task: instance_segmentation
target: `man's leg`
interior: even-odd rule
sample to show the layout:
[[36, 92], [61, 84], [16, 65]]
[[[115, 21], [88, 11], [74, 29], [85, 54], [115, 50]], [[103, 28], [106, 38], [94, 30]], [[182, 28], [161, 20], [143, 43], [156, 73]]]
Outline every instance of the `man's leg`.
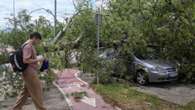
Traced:
[[14, 104], [13, 110], [22, 110], [22, 108], [29, 96], [28, 89], [27, 91], [26, 85], [24, 85], [23, 89], [18, 98], [15, 105]]
[[39, 79], [37, 74], [35, 73], [28, 73], [30, 74], [25, 74], [24, 77], [24, 81], [25, 79], [26, 86], [31, 97], [37, 109], [38, 110], [46, 110], [44, 106], [43, 105], [43, 101], [42, 90], [41, 83]]

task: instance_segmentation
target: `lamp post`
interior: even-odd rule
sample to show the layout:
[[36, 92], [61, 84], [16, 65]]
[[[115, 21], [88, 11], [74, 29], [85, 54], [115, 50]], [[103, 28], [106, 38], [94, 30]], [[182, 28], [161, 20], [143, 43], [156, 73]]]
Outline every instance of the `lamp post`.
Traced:
[[54, 0], [54, 38], [56, 35], [56, 29], [57, 17], [57, 0]]
[[[96, 28], [97, 28], [96, 32], [97, 46], [97, 55], [99, 55], [100, 47], [100, 32], [101, 18], [101, 12], [102, 4], [102, 0], [96, 0]], [[99, 73], [97, 72], [96, 76], [97, 84], [99, 84]]]
[[96, 24], [97, 28], [96, 26], [97, 30], [96, 34], [97, 42], [97, 53], [99, 53], [100, 45], [100, 26], [102, 21], [101, 20], [102, 16], [101, 12], [103, 3], [103, 0], [96, 0]]

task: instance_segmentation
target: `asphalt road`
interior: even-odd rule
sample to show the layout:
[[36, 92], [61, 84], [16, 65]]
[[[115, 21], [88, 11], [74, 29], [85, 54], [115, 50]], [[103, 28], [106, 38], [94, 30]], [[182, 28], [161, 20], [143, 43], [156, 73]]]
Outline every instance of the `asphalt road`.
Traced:
[[170, 83], [155, 83], [157, 84], [153, 83], [155, 84], [151, 84], [147, 86], [138, 86], [133, 88], [136, 89], [138, 91], [148, 94], [154, 95], [160, 98], [169, 102], [181, 105], [185, 105], [189, 103], [190, 102], [195, 100], [195, 85], [189, 85], [191, 84], [186, 85], [184, 84]]

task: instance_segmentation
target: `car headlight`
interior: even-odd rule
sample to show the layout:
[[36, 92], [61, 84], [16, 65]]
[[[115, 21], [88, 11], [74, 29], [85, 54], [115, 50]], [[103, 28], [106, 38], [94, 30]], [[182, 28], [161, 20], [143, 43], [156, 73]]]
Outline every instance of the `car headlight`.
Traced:
[[158, 67], [154, 67], [149, 69], [150, 71], [155, 73], [156, 72], [163, 72], [164, 70], [162, 68]]
[[153, 67], [148, 69], [150, 70], [148, 71], [154, 72], [158, 72], [158, 71], [157, 67]]

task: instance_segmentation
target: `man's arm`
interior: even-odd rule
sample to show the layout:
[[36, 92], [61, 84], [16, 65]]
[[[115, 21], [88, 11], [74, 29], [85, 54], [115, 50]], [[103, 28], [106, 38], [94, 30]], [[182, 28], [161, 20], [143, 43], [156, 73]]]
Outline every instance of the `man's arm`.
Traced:
[[23, 62], [27, 64], [30, 64], [39, 62], [43, 61], [43, 57], [35, 58], [37, 59], [32, 59], [33, 52], [32, 48], [33, 50], [32, 46], [27, 45], [27, 47], [26, 45], [23, 49]]
[[23, 62], [27, 64], [37, 63], [38, 62], [42, 62], [44, 60], [43, 56], [39, 56], [35, 59], [23, 59]]
[[23, 59], [23, 62], [26, 64], [30, 64], [39, 62], [39, 60], [37, 59]]

